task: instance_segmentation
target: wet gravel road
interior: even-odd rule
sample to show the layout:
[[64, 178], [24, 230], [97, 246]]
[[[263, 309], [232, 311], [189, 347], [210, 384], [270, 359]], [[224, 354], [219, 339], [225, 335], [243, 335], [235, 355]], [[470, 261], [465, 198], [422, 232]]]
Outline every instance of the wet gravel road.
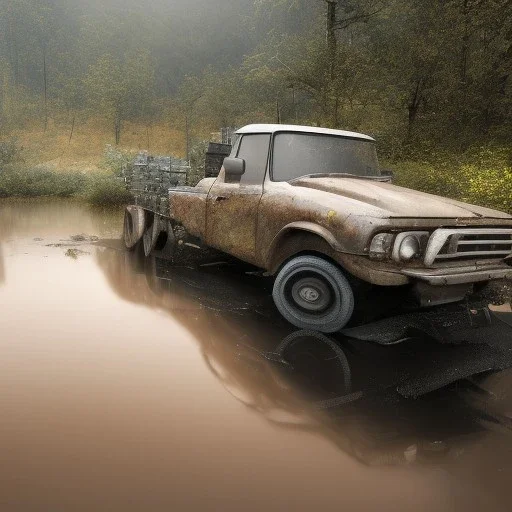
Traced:
[[[495, 341], [492, 328], [476, 343], [464, 343], [448, 330], [442, 343], [418, 332], [398, 332], [403, 342], [390, 344], [364, 340], [391, 327], [380, 324], [366, 326], [366, 331], [328, 337], [292, 329], [276, 314], [270, 296], [271, 282], [235, 265], [172, 268], [160, 261], [125, 252], [118, 240], [123, 213], [92, 210], [77, 203], [49, 201], [29, 202], [3, 201], [0, 210], [0, 511], [25, 511], [295, 510], [420, 511], [507, 511], [512, 507], [512, 370], [496, 371], [498, 363], [505, 367], [512, 338], [503, 329]], [[493, 322], [512, 322], [510, 306], [503, 306]]]

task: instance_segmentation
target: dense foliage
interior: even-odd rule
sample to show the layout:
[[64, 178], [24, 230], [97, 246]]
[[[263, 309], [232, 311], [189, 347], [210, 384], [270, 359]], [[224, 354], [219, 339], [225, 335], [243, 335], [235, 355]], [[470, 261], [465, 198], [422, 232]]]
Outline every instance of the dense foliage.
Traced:
[[100, 206], [108, 206], [128, 204], [132, 199], [131, 195], [120, 180], [111, 174], [86, 174], [79, 172], [59, 172], [49, 169], [18, 167], [4, 168], [0, 173], [0, 198], [7, 197], [37, 198], [46, 197], [75, 198], [84, 199], [90, 204]]
[[183, 133], [191, 160], [194, 139], [204, 139], [222, 126], [238, 126], [251, 122], [281, 122], [315, 124], [362, 131], [377, 136], [384, 160], [397, 165], [400, 183], [510, 210], [512, 201], [510, 188], [512, 120], [512, 0], [251, 0], [146, 0], [0, 0], [0, 136], [7, 138], [14, 131], [38, 125], [42, 131], [53, 125], [68, 131], [70, 142], [77, 124], [89, 118], [102, 121], [112, 133], [107, 143], [118, 144], [127, 136], [128, 126], [158, 123]]
[[[44, 124], [50, 119], [69, 119], [69, 112], [84, 108], [120, 129], [122, 122], [131, 119], [145, 121], [166, 115], [171, 123], [184, 123], [180, 116], [188, 116], [193, 129], [236, 125], [253, 120], [311, 122], [369, 131], [383, 138], [390, 152], [404, 151], [403, 142], [447, 142], [462, 146], [482, 137], [505, 140], [511, 133], [512, 0], [287, 0], [148, 1], [118, 0], [83, 2], [76, 0], [1, 0], [0, 29], [1, 120], [4, 130], [37, 118]], [[325, 12], [330, 4], [335, 16], [328, 25]]]
[[393, 163], [397, 184], [435, 194], [450, 197], [474, 204], [485, 206], [512, 213], [512, 164], [510, 160], [510, 150], [503, 148], [486, 147], [468, 151], [461, 155], [454, 155], [446, 152], [430, 155], [428, 160], [406, 160]]

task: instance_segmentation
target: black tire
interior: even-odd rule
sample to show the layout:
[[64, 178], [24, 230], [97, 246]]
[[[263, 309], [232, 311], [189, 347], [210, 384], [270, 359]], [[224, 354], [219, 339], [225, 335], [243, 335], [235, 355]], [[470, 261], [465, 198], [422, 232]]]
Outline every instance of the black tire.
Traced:
[[149, 257], [155, 246], [158, 226], [158, 221], [155, 215], [151, 213], [146, 215], [146, 228], [143, 235], [142, 240], [144, 251], [145, 256]]
[[143, 210], [134, 206], [130, 206], [125, 209], [124, 223], [123, 228], [123, 239], [126, 248], [131, 251], [135, 250], [142, 237], [142, 235], [145, 223], [145, 214]]
[[276, 306], [284, 318], [299, 329], [310, 329], [326, 333], [338, 332], [349, 322], [354, 310], [354, 294], [348, 281], [339, 268], [328, 261], [316, 256], [299, 256], [286, 263], [278, 274], [274, 284], [273, 297]]

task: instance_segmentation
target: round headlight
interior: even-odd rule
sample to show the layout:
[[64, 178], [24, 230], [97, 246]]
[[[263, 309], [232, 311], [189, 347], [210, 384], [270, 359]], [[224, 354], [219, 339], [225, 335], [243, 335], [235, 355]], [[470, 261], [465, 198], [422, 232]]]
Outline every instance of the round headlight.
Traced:
[[421, 247], [419, 239], [413, 235], [407, 235], [402, 241], [400, 245], [399, 252], [399, 256], [402, 261], [409, 261], [421, 255]]

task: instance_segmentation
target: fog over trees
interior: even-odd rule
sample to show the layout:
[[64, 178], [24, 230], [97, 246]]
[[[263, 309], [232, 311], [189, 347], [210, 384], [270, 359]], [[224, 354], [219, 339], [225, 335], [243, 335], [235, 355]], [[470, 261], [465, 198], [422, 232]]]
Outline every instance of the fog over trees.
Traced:
[[507, 144], [512, 134], [512, 0], [245, 0], [0, 0], [0, 122], [2, 134], [36, 124], [43, 130], [51, 123], [69, 126], [77, 114], [101, 120], [111, 128], [114, 142], [122, 140], [124, 123], [166, 122], [175, 129], [206, 133], [222, 126], [239, 126], [249, 122], [281, 122], [315, 124], [363, 131], [377, 136], [390, 155], [401, 156], [413, 145], [426, 149], [445, 145], [462, 150], [471, 144], [495, 141]]

